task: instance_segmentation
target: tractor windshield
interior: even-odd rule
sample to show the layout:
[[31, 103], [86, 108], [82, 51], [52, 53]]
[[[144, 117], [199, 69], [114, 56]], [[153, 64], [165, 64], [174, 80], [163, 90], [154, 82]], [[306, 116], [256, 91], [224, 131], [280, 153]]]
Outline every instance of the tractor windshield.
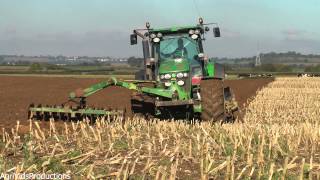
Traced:
[[171, 37], [164, 38], [161, 42], [160, 40], [160, 46], [158, 46], [156, 51], [159, 55], [159, 57], [160, 61], [179, 58], [184, 58], [188, 60], [191, 64], [198, 63], [198, 62], [195, 58], [199, 53], [199, 48], [198, 43], [194, 40], [192, 38], [188, 37], [178, 36], [180, 37], [175, 36], [171, 36]]

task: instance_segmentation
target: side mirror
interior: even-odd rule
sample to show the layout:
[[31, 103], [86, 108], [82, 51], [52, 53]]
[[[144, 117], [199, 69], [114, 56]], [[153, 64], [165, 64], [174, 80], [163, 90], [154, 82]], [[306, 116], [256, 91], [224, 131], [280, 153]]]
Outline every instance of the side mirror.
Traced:
[[137, 35], [135, 34], [131, 34], [130, 37], [130, 44], [133, 45], [137, 44]]
[[214, 37], [220, 37], [220, 31], [219, 27], [214, 27], [216, 28], [213, 28]]

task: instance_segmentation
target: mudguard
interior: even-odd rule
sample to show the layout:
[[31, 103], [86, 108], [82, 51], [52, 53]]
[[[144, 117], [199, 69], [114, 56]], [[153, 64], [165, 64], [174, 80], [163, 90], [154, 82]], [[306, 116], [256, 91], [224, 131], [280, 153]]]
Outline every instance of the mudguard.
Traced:
[[205, 72], [203, 73], [207, 75], [203, 78], [206, 79], [215, 78], [220, 79], [224, 79], [225, 77], [225, 70], [223, 65], [221, 64], [216, 63], [212, 62], [210, 62], [205, 65]]
[[223, 79], [225, 78], [225, 70], [223, 65], [222, 64], [214, 63], [214, 70], [215, 68], [214, 74], [214, 78], [218, 78]]
[[139, 71], [135, 73], [135, 80], [145, 80], [145, 70], [139, 70]]

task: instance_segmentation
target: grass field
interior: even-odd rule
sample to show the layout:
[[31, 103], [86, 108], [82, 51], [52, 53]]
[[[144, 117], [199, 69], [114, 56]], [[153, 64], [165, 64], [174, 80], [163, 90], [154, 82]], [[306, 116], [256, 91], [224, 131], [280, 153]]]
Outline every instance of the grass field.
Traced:
[[3, 132], [0, 148], [0, 172], [64, 173], [69, 174], [74, 178], [91, 179], [95, 178], [130, 179], [226, 179], [320, 179], [320, 138], [319, 107], [320, 79], [314, 78], [278, 78], [260, 91], [247, 107], [244, 123], [226, 124], [219, 124], [177, 121], [161, 121], [157, 120], [149, 121], [139, 118], [123, 121], [122, 117], [114, 117], [113, 122], [109, 119], [101, 119], [94, 126], [87, 122], [65, 123], [58, 127], [56, 122], [51, 121], [48, 129], [39, 128], [38, 122], [30, 121], [29, 132], [23, 136], [19, 135], [20, 123], [10, 132]]

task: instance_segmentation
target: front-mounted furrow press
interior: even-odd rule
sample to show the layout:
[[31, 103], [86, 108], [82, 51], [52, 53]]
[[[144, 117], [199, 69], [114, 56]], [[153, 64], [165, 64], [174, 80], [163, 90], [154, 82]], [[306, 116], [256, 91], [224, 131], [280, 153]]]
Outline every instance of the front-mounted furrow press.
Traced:
[[91, 121], [92, 120], [100, 119], [105, 118], [103, 119], [113, 120], [124, 116], [124, 111], [122, 110], [111, 110], [94, 108], [90, 107], [84, 108], [68, 106], [60, 105], [62, 106], [42, 106], [41, 104], [36, 106], [32, 103], [29, 107], [28, 117], [31, 119], [38, 120], [48, 120], [52, 119], [57, 120], [71, 121], [76, 120], [82, 120], [87, 119]]
[[142, 81], [125, 82], [127, 81], [119, 81], [115, 78], [110, 78], [109, 80], [100, 82], [89, 87], [85, 89], [79, 89], [69, 94], [69, 100], [65, 103], [60, 106], [55, 105], [51, 106], [36, 105], [32, 104], [29, 106], [28, 117], [32, 119], [43, 120], [49, 120], [50, 118], [64, 120], [82, 120], [84, 119], [95, 120], [98, 118], [112, 119], [111, 120], [118, 118], [124, 118], [126, 109], [117, 110], [108, 108], [96, 108], [87, 106], [86, 102], [86, 98], [91, 95], [105, 88], [112, 86], [118, 86], [139, 92], [143, 93], [156, 95], [165, 97], [169, 98], [173, 96], [174, 91], [170, 90], [166, 90], [161, 88], [141, 87], [135, 83]]
[[65, 120], [69, 121], [74, 120], [85, 120], [83, 119], [94, 120], [104, 118], [104, 119], [113, 120], [122, 117], [123, 119], [124, 115], [125, 109], [118, 110], [107, 108], [99, 108], [91, 107], [87, 106], [86, 101], [87, 97], [102, 89], [115, 84], [116, 80], [111, 78], [110, 81], [101, 82], [90, 87], [85, 89], [79, 89], [69, 94], [69, 100], [65, 103], [59, 106], [57, 105], [49, 106], [51, 105], [40, 105], [42, 104], [37, 105], [31, 104], [28, 111], [28, 116], [30, 119], [41, 120], [47, 120], [51, 119], [58, 120]]

